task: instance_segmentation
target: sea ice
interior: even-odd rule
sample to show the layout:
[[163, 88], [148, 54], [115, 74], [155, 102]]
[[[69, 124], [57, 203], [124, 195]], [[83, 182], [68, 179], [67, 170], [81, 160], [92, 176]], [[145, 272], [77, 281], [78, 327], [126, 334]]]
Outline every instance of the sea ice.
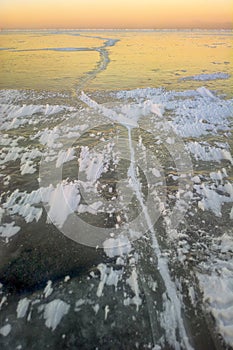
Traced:
[[22, 299], [18, 302], [17, 311], [17, 318], [21, 318], [25, 317], [26, 314], [29, 306], [30, 304], [30, 300], [28, 298], [24, 298]]
[[59, 183], [56, 187], [52, 192], [49, 198], [48, 203], [50, 208], [48, 212], [48, 218], [61, 229], [66, 220], [69, 215], [70, 214], [77, 210], [80, 199], [79, 188], [77, 183]]
[[[233, 260], [226, 261], [218, 259], [215, 259], [211, 266], [209, 266], [208, 270], [208, 274], [197, 273], [201, 289], [204, 295], [204, 302], [208, 305], [208, 309], [212, 314], [215, 319], [218, 330], [228, 345], [233, 346], [233, 277], [232, 273], [233, 267]], [[232, 238], [230, 247], [233, 245]]]
[[70, 307], [70, 305], [59, 299], [56, 299], [45, 305], [44, 312], [45, 325], [49, 328], [51, 328], [53, 332], [54, 331], [60, 322], [63, 317], [67, 314], [68, 314]]
[[47, 283], [46, 287], [44, 289], [44, 297], [46, 298], [52, 294], [53, 290], [52, 286], [52, 282], [50, 279]]
[[0, 329], [0, 334], [5, 337], [8, 336], [11, 331], [12, 328], [10, 324], [7, 324], [1, 328]]
[[122, 235], [116, 238], [110, 238], [104, 241], [103, 246], [105, 252], [107, 256], [111, 257], [120, 256], [125, 255], [123, 254], [128, 254], [131, 250], [132, 249], [131, 244], [128, 238], [127, 237]]
[[20, 228], [19, 226], [15, 226], [15, 222], [13, 221], [14, 222], [2, 224], [0, 227], [0, 237], [6, 238], [7, 243], [9, 239], [10, 238], [19, 232]]
[[202, 74], [191, 76], [184, 77], [179, 80], [190, 80], [203, 81], [207, 81], [221, 79], [228, 79], [230, 76], [230, 74], [221, 72], [217, 72], [217, 73], [206, 74]]

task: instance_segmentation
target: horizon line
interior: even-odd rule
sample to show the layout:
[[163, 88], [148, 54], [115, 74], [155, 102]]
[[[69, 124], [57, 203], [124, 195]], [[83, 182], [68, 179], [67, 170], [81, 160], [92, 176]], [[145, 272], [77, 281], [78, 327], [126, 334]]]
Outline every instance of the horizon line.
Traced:
[[233, 26], [232, 28], [228, 28], [220, 27], [219, 28], [213, 27], [186, 27], [178, 28], [180, 27], [168, 28], [66, 28], [58, 27], [50, 28], [52, 27], [44, 28], [33, 28], [25, 27], [23, 28], [0, 28], [0, 31], [20, 30], [130, 30], [143, 30], [153, 31], [160, 30], [208, 30], [224, 30], [233, 31]]

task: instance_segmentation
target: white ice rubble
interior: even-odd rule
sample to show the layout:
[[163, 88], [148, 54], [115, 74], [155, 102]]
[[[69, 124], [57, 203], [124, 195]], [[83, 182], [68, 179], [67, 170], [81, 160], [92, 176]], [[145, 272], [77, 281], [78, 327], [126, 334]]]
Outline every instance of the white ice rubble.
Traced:
[[233, 186], [229, 181], [225, 179], [227, 176], [226, 170], [224, 168], [220, 171], [210, 173], [211, 182], [207, 183], [195, 184], [194, 188], [199, 195], [200, 195], [202, 199], [198, 201], [198, 207], [204, 211], [206, 210], [210, 210], [218, 217], [222, 217], [222, 207], [224, 203], [233, 203]]
[[[199, 281], [200, 287], [203, 293], [204, 302], [207, 306], [208, 311], [212, 314], [215, 319], [217, 328], [220, 333], [228, 345], [233, 346], [233, 257], [229, 258], [214, 258], [211, 262], [199, 264], [202, 267], [208, 270], [208, 273], [203, 273], [197, 272], [197, 276]], [[233, 253], [233, 237], [225, 233], [220, 240], [219, 248], [221, 253], [225, 254], [229, 252]]]
[[[123, 91], [112, 94], [116, 99], [123, 100], [121, 106], [117, 105], [111, 109], [97, 103], [82, 92], [80, 99], [90, 108], [85, 111], [94, 110], [112, 122], [119, 124], [127, 129], [130, 155], [130, 164], [127, 175], [131, 186], [144, 213], [147, 224], [151, 229], [152, 247], [158, 261], [158, 267], [166, 289], [163, 298], [163, 312], [161, 316], [161, 324], [164, 328], [170, 343], [179, 348], [176, 331], [178, 330], [186, 348], [191, 348], [186, 332], [182, 315], [182, 303], [177, 293], [177, 289], [169, 274], [168, 261], [162, 254], [143, 196], [135, 164], [135, 151], [132, 140], [132, 130], [141, 126], [141, 117], [150, 117], [156, 130], [172, 130], [174, 135], [166, 137], [168, 145], [175, 145], [175, 136], [185, 139], [191, 137], [192, 141], [186, 141], [186, 149], [197, 161], [216, 162], [227, 161], [233, 165], [233, 160], [226, 142], [213, 145], [209, 143], [197, 140], [201, 136], [217, 134], [219, 131], [227, 137], [230, 131], [229, 119], [232, 113], [232, 100], [221, 99], [213, 92], [204, 87], [194, 90], [181, 92], [167, 91], [160, 89], [139, 89], [131, 91]], [[11, 193], [3, 204], [3, 213], [22, 216], [27, 223], [40, 220], [43, 211], [41, 203], [47, 204], [48, 220], [62, 228], [69, 215], [75, 211], [97, 213], [101, 206], [101, 201], [93, 201], [93, 207], [80, 204], [81, 198], [80, 189], [82, 185], [86, 192], [95, 187], [96, 182], [107, 169], [111, 159], [113, 146], [110, 142], [106, 144], [102, 153], [94, 151], [86, 146], [81, 146], [78, 161], [80, 180], [68, 182], [64, 180], [48, 187], [42, 187], [29, 193], [16, 190]], [[232, 305], [232, 280], [230, 274], [232, 267], [229, 262], [217, 261], [218, 267], [221, 271], [221, 281], [217, 287], [217, 270], [213, 268], [212, 274], [208, 276], [199, 273], [198, 277], [204, 298], [216, 320], [219, 331], [227, 342], [232, 346]], [[197, 175], [192, 178], [195, 191], [198, 196], [198, 207], [202, 210], [210, 210], [218, 217], [222, 217], [222, 205], [233, 201], [233, 188], [227, 178], [226, 170], [210, 172], [208, 181]], [[65, 163], [77, 158], [73, 146], [63, 149], [61, 138], [68, 140], [79, 136], [88, 125], [84, 124], [76, 127], [57, 126], [40, 130], [31, 136], [31, 141], [37, 141], [42, 146], [48, 147], [47, 162], [55, 161], [55, 168], [59, 168]], [[1, 115], [4, 119], [1, 127], [4, 131], [20, 127], [28, 122], [33, 115], [30, 124], [38, 125], [41, 113], [45, 117], [65, 111], [71, 113], [75, 110], [65, 106], [15, 105], [1, 104]], [[0, 157], [0, 165], [4, 167], [10, 161], [20, 160], [20, 175], [32, 174], [37, 170], [33, 160], [43, 155], [40, 148], [26, 150], [19, 146], [20, 140], [4, 136], [2, 143], [3, 147]], [[44, 317], [46, 326], [54, 331], [61, 320], [69, 311], [70, 306], [59, 298], [44, 305]], [[105, 253], [111, 258], [116, 257], [123, 260], [133, 249], [128, 237], [121, 235], [106, 239], [103, 245]], [[119, 281], [122, 277], [122, 271], [111, 268], [101, 263], [98, 267], [100, 274], [100, 281], [96, 293], [99, 298], [103, 297], [105, 285], [117, 287]], [[139, 276], [134, 265], [126, 281], [134, 296], [123, 299], [125, 305], [135, 304], [138, 311], [142, 302], [139, 287]], [[20, 228], [13, 223], [0, 225], [0, 235], [8, 239], [18, 232]], [[26, 298], [19, 301], [17, 312], [19, 319], [26, 316], [30, 301]], [[53, 291], [52, 284], [50, 280], [44, 290], [44, 298], [49, 297]], [[220, 299], [221, 293], [226, 293], [226, 306]], [[161, 174], [156, 168], [153, 174], [159, 178]], [[106, 320], [110, 311], [106, 304], [105, 313]], [[11, 330], [8, 326], [5, 330], [1, 328], [3, 335]], [[208, 80], [202, 76], [197, 80]], [[227, 314], [223, 311], [227, 305]], [[217, 292], [213, 291], [216, 286]]]
[[41, 114], [47, 117], [51, 115], [59, 113], [63, 111], [64, 112], [67, 110], [73, 111], [75, 109], [71, 107], [61, 106], [57, 105], [53, 106], [47, 104], [46, 106], [42, 105], [22, 105], [22, 106], [10, 104], [0, 104], [0, 119], [1, 123], [0, 130], [8, 130], [17, 128], [22, 125], [29, 124], [34, 124], [40, 121], [38, 117], [35, 122], [31, 117], [37, 114]]
[[203, 142], [202, 144], [196, 141], [186, 143], [186, 147], [188, 151], [192, 154], [196, 160], [201, 160], [209, 162], [211, 161], [220, 163], [223, 160], [228, 160], [233, 166], [233, 159], [228, 149], [228, 145], [227, 144], [223, 145], [224, 147], [225, 148], [221, 148], [209, 145], [207, 142]]

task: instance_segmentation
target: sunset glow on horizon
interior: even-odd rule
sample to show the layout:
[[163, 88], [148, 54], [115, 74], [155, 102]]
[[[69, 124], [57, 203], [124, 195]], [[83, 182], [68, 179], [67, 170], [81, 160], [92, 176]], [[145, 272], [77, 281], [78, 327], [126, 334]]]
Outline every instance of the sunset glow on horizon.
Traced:
[[67, 28], [100, 29], [121, 28], [146, 28], [151, 29], [176, 28], [180, 29], [185, 28], [228, 29], [232, 29], [232, 4], [231, 0], [195, 0], [190, 1], [178, 0], [146, 0], [142, 1], [136, 0], [69, 0], [65, 1], [61, 0], [43, 0], [39, 1], [19, 0], [0, 0], [0, 28], [6, 29]]

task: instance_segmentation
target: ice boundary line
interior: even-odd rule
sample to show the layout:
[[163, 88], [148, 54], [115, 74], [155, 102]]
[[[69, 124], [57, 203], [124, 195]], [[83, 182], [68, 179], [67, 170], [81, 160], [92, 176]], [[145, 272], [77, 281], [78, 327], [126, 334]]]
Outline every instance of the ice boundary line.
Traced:
[[91, 51], [94, 51], [99, 52], [100, 58], [97, 64], [96, 68], [86, 73], [84, 77], [80, 79], [80, 83], [75, 87], [75, 90], [73, 94], [76, 96], [77, 92], [79, 93], [83, 90], [87, 83], [96, 78], [97, 75], [103, 71], [107, 69], [107, 67], [110, 62], [109, 53], [107, 49], [109, 47], [111, 47], [115, 45], [121, 39], [106, 38], [98, 36], [94, 36], [86, 35], [79, 34], [79, 36], [93, 38], [99, 39], [104, 41], [103, 45], [95, 48], [92, 48]]

